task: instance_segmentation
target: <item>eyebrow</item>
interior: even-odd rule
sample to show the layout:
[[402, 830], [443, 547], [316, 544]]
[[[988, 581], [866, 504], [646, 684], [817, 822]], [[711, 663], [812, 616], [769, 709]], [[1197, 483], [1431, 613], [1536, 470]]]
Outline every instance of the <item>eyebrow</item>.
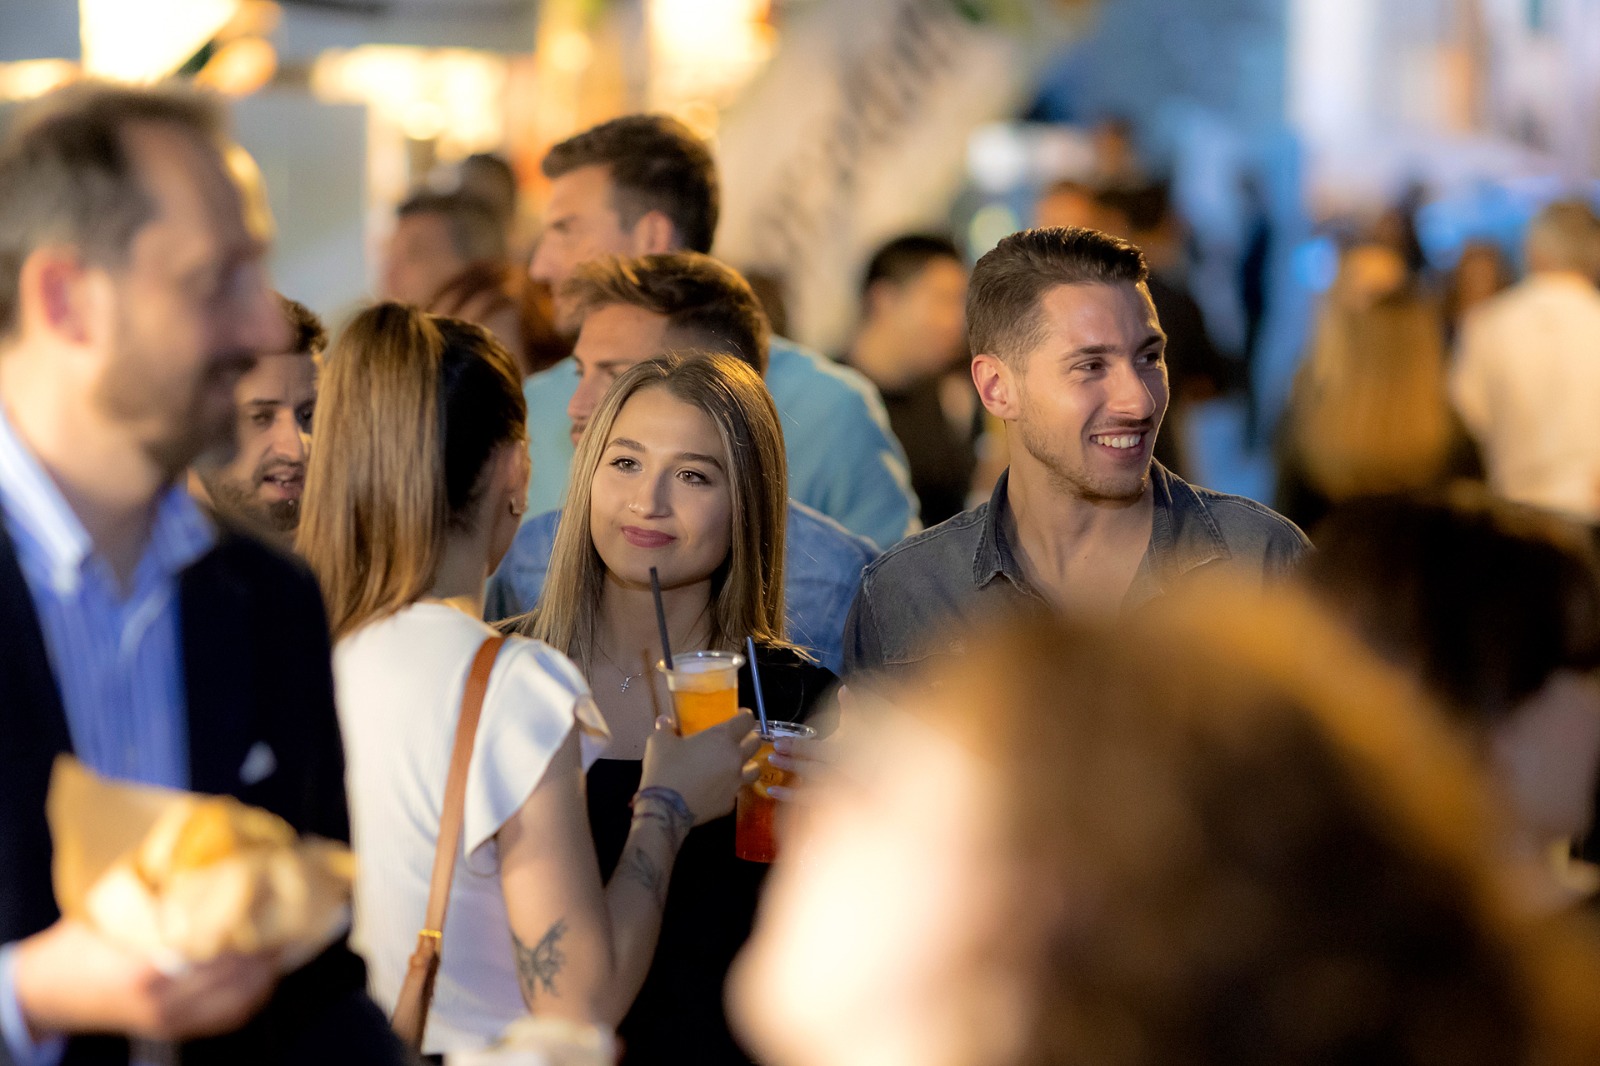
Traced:
[[[708, 454], [689, 452], [680, 452], [674, 457], [678, 461], [697, 462], [715, 466], [718, 470], [723, 470], [724, 466], [720, 458]], [[621, 448], [644, 452], [651, 451], [646, 445], [631, 439], [618, 437], [609, 442], [607, 448]]]
[[[1102, 345], [1089, 345], [1074, 349], [1066, 357], [1072, 357], [1115, 354], [1122, 349], [1117, 346], [1100, 344]], [[1133, 350], [1142, 351], [1156, 345], [1164, 345], [1168, 339], [1166, 334], [1162, 332], [1148, 334]]]
[[245, 401], [241, 406], [250, 407], [272, 407], [285, 406], [284, 401], [276, 399], [257, 398]]

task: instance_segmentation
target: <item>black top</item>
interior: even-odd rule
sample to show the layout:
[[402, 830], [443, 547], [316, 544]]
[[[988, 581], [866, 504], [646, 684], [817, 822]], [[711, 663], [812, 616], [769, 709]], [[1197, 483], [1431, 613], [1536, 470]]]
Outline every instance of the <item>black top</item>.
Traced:
[[974, 446], [977, 423], [962, 432], [952, 425], [943, 408], [940, 377], [923, 378], [900, 391], [880, 389], [892, 430], [906, 452], [911, 482], [920, 503], [920, 517], [925, 526], [935, 525], [966, 509], [966, 500], [976, 462]]
[[[641, 992], [618, 1031], [625, 1045], [624, 1066], [692, 1062], [700, 1066], [750, 1063], [729, 1034], [723, 1010], [723, 985], [733, 959], [749, 935], [767, 865], [739, 860], [734, 855], [735, 817], [731, 814], [691, 830], [678, 856], [672, 873], [657, 951]], [[629, 802], [640, 784], [641, 761], [600, 759], [590, 769], [587, 780], [589, 817], [603, 879], [610, 880], [632, 823]], [[774, 720], [803, 721], [837, 680], [828, 669], [806, 662], [790, 650], [757, 647], [767, 714]], [[741, 707], [756, 709], [749, 665], [739, 672], [739, 701]]]

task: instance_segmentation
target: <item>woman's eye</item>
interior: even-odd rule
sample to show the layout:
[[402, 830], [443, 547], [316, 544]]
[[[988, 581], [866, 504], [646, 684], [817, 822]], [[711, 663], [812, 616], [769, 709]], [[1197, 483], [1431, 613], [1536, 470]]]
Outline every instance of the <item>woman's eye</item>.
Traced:
[[681, 470], [678, 475], [681, 480], [691, 484], [709, 484], [709, 480], [705, 475], [698, 471], [694, 470]]
[[610, 466], [621, 471], [630, 472], [638, 467], [637, 461], [630, 457], [625, 456], [621, 456], [614, 459], [610, 462]]

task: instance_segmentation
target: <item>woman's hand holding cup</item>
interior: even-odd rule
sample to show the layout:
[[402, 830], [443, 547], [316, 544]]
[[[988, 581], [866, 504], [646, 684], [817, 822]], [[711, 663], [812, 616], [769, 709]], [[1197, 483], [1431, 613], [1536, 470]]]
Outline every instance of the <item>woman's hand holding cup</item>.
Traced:
[[741, 709], [735, 717], [687, 737], [678, 736], [669, 717], [658, 718], [646, 746], [640, 788], [663, 788], [677, 792], [688, 808], [694, 826], [730, 813], [742, 784], [754, 780], [758, 769], [749, 762], [759, 748], [760, 739], [754, 730], [754, 719], [749, 709]]

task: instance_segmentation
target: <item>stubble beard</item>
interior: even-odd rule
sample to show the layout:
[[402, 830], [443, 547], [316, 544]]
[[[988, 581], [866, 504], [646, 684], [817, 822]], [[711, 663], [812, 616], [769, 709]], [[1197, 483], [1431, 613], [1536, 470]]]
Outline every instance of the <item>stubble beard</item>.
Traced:
[[1148, 490], [1150, 464], [1148, 460], [1139, 474], [1116, 477], [1095, 477], [1082, 464], [1076, 465], [1064, 457], [1047, 437], [1037, 432], [1031, 419], [1019, 419], [1020, 440], [1023, 447], [1044, 470], [1051, 488], [1062, 495], [1094, 503], [1131, 504], [1141, 499]]

